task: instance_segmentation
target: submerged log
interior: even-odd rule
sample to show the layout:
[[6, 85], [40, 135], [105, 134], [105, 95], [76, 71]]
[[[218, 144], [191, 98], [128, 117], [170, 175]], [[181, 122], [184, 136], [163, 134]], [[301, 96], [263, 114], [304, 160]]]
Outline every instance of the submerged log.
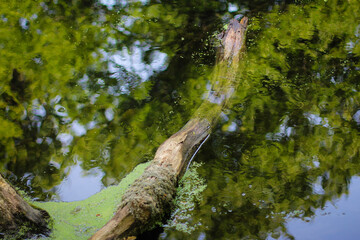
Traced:
[[[29, 237], [33, 234], [40, 233], [44, 234], [48, 232], [47, 223], [46, 219], [49, 215], [45, 211], [36, 209], [31, 206], [17, 193], [15, 189], [11, 187], [9, 183], [0, 175], [0, 239], [1, 237], [1, 233], [14, 237], [14, 239], [19, 238], [23, 239]], [[18, 234], [24, 234], [21, 236]]]
[[108, 239], [125, 239], [131, 236], [137, 236], [154, 226], [154, 224], [162, 219], [171, 208], [172, 200], [174, 199], [177, 183], [186, 169], [190, 159], [197, 151], [204, 141], [206, 141], [218, 119], [222, 110], [228, 101], [238, 84], [239, 65], [242, 58], [245, 47], [245, 34], [248, 20], [245, 16], [240, 23], [235, 19], [231, 21], [227, 29], [221, 37], [221, 46], [218, 52], [217, 62], [212, 77], [212, 88], [208, 96], [196, 112], [191, 120], [179, 131], [166, 140], [158, 149], [153, 160], [144, 172], [141, 177], [132, 184], [124, 195], [121, 203], [113, 218], [103, 227], [94, 234], [90, 239], [97, 240]]

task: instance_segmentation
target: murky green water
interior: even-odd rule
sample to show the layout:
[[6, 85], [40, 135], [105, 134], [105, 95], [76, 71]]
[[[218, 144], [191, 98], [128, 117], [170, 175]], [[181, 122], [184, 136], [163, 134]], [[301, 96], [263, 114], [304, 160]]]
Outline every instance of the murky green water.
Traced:
[[118, 1], [26, 1], [0, 1], [0, 171], [4, 176], [34, 199], [64, 201], [82, 200], [108, 186], [116, 184], [138, 164], [150, 160], [157, 148], [164, 140], [183, 126], [201, 103], [209, 87], [208, 77], [214, 63], [213, 36], [231, 17], [246, 15], [251, 19], [247, 37], [247, 53], [246, 66], [229, 108], [225, 109], [217, 127], [194, 161], [204, 163], [197, 170], [208, 185], [187, 221], [195, 230], [190, 234], [170, 228], [159, 229], [160, 235], [152, 233], [154, 239], [356, 239], [359, 234], [360, 168], [359, 148], [360, 112], [360, 4], [359, 0], [279, 1]]

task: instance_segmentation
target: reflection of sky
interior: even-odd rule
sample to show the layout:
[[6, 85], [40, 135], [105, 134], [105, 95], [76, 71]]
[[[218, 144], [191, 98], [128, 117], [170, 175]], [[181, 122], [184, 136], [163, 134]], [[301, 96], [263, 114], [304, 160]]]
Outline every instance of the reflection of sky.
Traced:
[[[285, 115], [282, 122], [279, 127], [279, 131], [274, 133], [271, 132], [266, 134], [266, 139], [269, 140], [274, 141], [278, 141], [282, 140], [283, 137], [289, 137], [295, 133], [295, 129], [292, 127], [288, 126], [289, 117]], [[323, 118], [316, 114], [310, 113], [306, 112], [308, 113], [304, 113], [304, 117], [308, 119], [310, 125], [315, 126], [322, 126], [326, 128], [329, 128], [329, 135], [332, 135], [331, 127], [328, 122], [328, 118]]]
[[279, 131], [274, 133], [270, 132], [266, 134], [265, 138], [268, 140], [275, 141], [280, 141], [285, 137], [290, 137], [294, 132], [294, 131], [293, 127], [289, 127], [288, 124], [289, 118], [286, 114], [286, 116], [284, 116], [282, 122], [279, 127]]
[[81, 136], [85, 135], [87, 131], [85, 127], [76, 120], [74, 121], [73, 121], [71, 125], [71, 129], [75, 136]]
[[360, 124], [360, 110], [359, 110], [353, 115], [353, 119], [356, 123], [357, 121], [357, 124]]
[[69, 168], [69, 173], [67, 177], [61, 182], [61, 184], [56, 187], [58, 196], [60, 201], [76, 201], [83, 200], [100, 191], [103, 187], [101, 180], [104, 174], [100, 169], [94, 168], [89, 171], [84, 171], [78, 162], [77, 164]]
[[148, 2], [148, 0], [137, 0], [139, 1], [134, 0], [130, 1], [126, 0], [100, 0], [99, 2], [104, 5], [108, 7], [107, 8], [111, 10], [111, 8], [112, 10], [115, 4], [119, 4], [121, 6], [126, 6], [130, 2], [134, 3], [135, 2], [142, 2], [140, 3], [144, 4]]
[[73, 139], [73, 136], [71, 134], [65, 133], [61, 133], [57, 135], [56, 139], [60, 141], [61, 142], [63, 147], [66, 147], [70, 145]]
[[[135, 42], [135, 43], [130, 50], [124, 47], [122, 50], [117, 52], [109, 57], [111, 61], [109, 65], [109, 72], [116, 72], [120, 70], [115, 66], [119, 65], [125, 68], [129, 72], [133, 73], [140, 77], [142, 81], [148, 80], [151, 75], [155, 72], [160, 71], [166, 69], [166, 65], [167, 55], [159, 51], [152, 51], [151, 62], [147, 64], [143, 62], [144, 53], [150, 49], [150, 45], [141, 46], [140, 42]], [[105, 57], [107, 55], [105, 52]]]
[[321, 125], [327, 128], [331, 127], [329, 126], [327, 118], [323, 118], [316, 114], [310, 113], [305, 113], [304, 116], [309, 120], [310, 124], [315, 125]]
[[237, 12], [238, 10], [238, 6], [234, 4], [230, 3], [229, 4], [228, 11], [231, 12]]
[[100, 0], [100, 3], [106, 6], [111, 10], [116, 3], [116, 0]]
[[316, 210], [316, 217], [308, 222], [303, 221], [299, 219], [293, 219], [288, 222], [288, 231], [298, 240], [319, 240], [324, 239], [328, 240], [351, 239], [358, 239], [354, 236], [360, 236], [360, 230], [359, 226], [360, 220], [360, 210], [359, 206], [360, 198], [360, 177], [353, 177], [350, 185], [349, 196], [344, 195], [334, 203], [327, 203], [323, 210]]

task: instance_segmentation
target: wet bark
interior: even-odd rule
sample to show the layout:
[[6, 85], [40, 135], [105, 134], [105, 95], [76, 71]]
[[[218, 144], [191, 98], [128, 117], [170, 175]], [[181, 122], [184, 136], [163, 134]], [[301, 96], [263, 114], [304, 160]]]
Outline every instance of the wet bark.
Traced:
[[155, 222], [161, 221], [170, 209], [173, 198], [174, 199], [177, 182], [181, 177], [185, 170], [189, 160], [202, 144], [208, 137], [217, 121], [223, 108], [227, 103], [238, 84], [239, 65], [243, 56], [245, 41], [245, 33], [248, 19], [245, 16], [240, 23], [236, 20], [231, 20], [228, 28], [221, 37], [221, 45], [218, 55], [217, 63], [212, 76], [212, 88], [207, 98], [198, 109], [191, 120], [179, 131], [164, 142], [158, 149], [152, 162], [140, 178], [135, 181], [124, 195], [121, 203], [113, 218], [90, 238], [94, 240], [111, 239], [131, 239], [154, 226]]
[[[45, 211], [34, 208], [28, 204], [4, 178], [0, 174], [0, 239], [2, 234], [6, 234], [6, 236], [14, 236], [14, 239], [20, 237], [24, 238], [29, 237], [33, 234], [40, 233], [46, 234], [48, 231], [46, 218], [49, 216]], [[24, 234], [20, 236], [19, 234]]]

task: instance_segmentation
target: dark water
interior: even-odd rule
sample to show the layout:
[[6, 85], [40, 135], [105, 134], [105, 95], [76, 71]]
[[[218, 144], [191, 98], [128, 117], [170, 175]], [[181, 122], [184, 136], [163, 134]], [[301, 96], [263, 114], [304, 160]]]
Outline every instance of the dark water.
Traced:
[[228, 109], [224, 110], [219, 124], [194, 161], [205, 163], [197, 170], [207, 183], [207, 187], [188, 221], [196, 229], [190, 234], [167, 229], [158, 238], [167, 239], [356, 239], [358, 235], [360, 188], [359, 174], [360, 76], [360, 1], [354, 1], [147, 1], [63, 1], [41, 2], [29, 0], [25, 1], [4, 1], [0, 3], [0, 135], [1, 173], [14, 184], [35, 199], [71, 201], [84, 199], [105, 187], [117, 183], [138, 164], [150, 160], [159, 144], [182, 127], [200, 104], [209, 82], [208, 76], [214, 63], [213, 35], [231, 18], [246, 15], [251, 19], [247, 37], [247, 52], [246, 67], [241, 76], [241, 82]]

